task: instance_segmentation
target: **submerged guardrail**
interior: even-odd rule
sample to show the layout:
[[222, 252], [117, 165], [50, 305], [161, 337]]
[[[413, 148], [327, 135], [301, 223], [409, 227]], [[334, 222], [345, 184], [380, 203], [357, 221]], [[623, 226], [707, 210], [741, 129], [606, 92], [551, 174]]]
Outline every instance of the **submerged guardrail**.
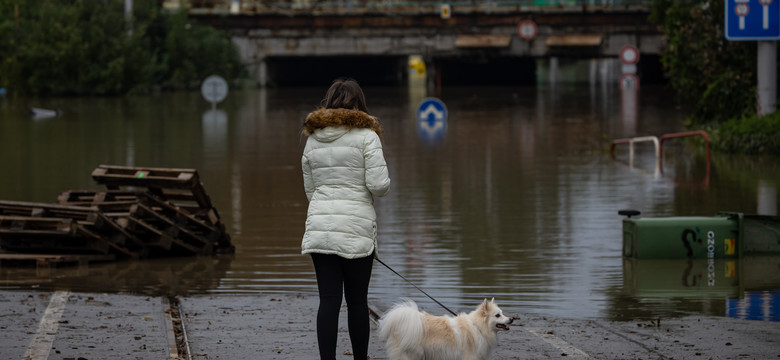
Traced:
[[612, 141], [610, 148], [610, 154], [613, 160], [617, 160], [615, 153], [616, 146], [620, 144], [629, 144], [629, 166], [633, 168], [634, 164], [634, 154], [635, 156], [634, 144], [641, 142], [653, 142], [655, 147], [655, 176], [663, 175], [663, 146], [665, 141], [672, 139], [697, 136], [703, 137], [705, 141], [706, 151], [706, 163], [705, 186], [708, 186], [710, 175], [711, 163], [710, 140], [708, 134], [704, 131], [690, 131], [686, 132], [665, 134], [660, 137], [652, 136], [644, 136], [640, 137], [616, 139]]

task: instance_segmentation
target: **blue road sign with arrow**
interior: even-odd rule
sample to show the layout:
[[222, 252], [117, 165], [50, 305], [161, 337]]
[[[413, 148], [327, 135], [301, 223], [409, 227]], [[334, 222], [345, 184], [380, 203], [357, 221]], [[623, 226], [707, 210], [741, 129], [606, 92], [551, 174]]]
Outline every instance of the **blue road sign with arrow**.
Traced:
[[418, 131], [420, 136], [426, 139], [434, 141], [442, 139], [446, 128], [447, 111], [446, 107], [442, 101], [436, 98], [425, 98], [420, 104], [417, 111], [418, 127]]

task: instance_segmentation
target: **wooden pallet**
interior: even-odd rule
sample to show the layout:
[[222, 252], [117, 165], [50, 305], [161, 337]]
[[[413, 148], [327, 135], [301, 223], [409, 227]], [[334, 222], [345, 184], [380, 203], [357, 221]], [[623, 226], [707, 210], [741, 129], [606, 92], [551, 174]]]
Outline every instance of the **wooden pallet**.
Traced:
[[11, 237], [27, 236], [32, 237], [71, 237], [76, 234], [75, 223], [72, 219], [66, 218], [56, 218], [36, 217], [0, 215], [0, 236]]
[[143, 191], [123, 190], [69, 190], [61, 192], [58, 198], [58, 203], [63, 205], [78, 206], [94, 206], [98, 204], [106, 204], [130, 202], [135, 201], [138, 195]]
[[[157, 255], [167, 253], [178, 255], [204, 254], [214, 250], [215, 246], [222, 246], [220, 253], [233, 251], [229, 238], [224, 232], [224, 226], [219, 220], [215, 209], [205, 214], [214, 214], [204, 220], [202, 216], [193, 214], [169, 202], [165, 201], [148, 191], [98, 190], [70, 190], [60, 194], [58, 200], [66, 205], [77, 204], [105, 211], [105, 213], [121, 230], [135, 236], [125, 236], [131, 239], [143, 239], [142, 245], [149, 248], [147, 255]], [[218, 225], [211, 225], [212, 220]], [[145, 206], [139, 208], [139, 203]], [[231, 248], [227, 251], [222, 248]]]
[[139, 196], [139, 201], [143, 204], [157, 213], [166, 217], [170, 221], [203, 238], [213, 243], [219, 242], [224, 233], [224, 226], [220, 227], [221, 223], [218, 221], [218, 217], [215, 212], [216, 223], [215, 225], [211, 218], [204, 219], [200, 216], [196, 216], [157, 197], [150, 193], [146, 193]]
[[39, 203], [0, 201], [0, 220], [0, 247], [10, 250], [28, 252], [50, 252], [54, 251], [99, 253], [104, 254], [113, 253], [123, 257], [136, 258], [146, 253], [142, 242], [130, 234], [125, 232], [111, 219], [107, 217], [95, 208]]
[[115, 213], [128, 212], [131, 206], [138, 202], [138, 197], [145, 191], [137, 190], [133, 191], [115, 190], [69, 190], [60, 193], [58, 197], [58, 203], [61, 205], [93, 208], [105, 213]]
[[136, 167], [105, 165], [100, 165], [92, 172], [92, 177], [96, 182], [110, 187], [131, 186], [167, 188], [180, 188], [182, 189], [191, 188], [199, 183], [199, 178], [196, 169], [157, 168], [143, 167]]
[[[146, 188], [148, 192], [136, 194], [139, 200], [154, 198], [169, 206], [155, 205], [155, 209], [167, 211], [173, 208], [180, 214], [174, 215], [169, 214], [178, 224], [181, 215], [191, 215], [190, 218], [211, 227], [204, 233], [212, 233], [214, 228], [220, 234], [213, 249], [219, 252], [234, 253], [234, 247], [217, 210], [212, 204], [195, 169], [161, 168], [114, 166], [108, 165], [101, 165], [93, 171], [92, 177], [100, 184], [105, 184], [112, 191], [119, 191], [119, 187]], [[200, 230], [201, 226], [195, 226], [195, 234], [201, 234]], [[192, 230], [185, 220], [185, 228]], [[98, 206], [108, 206], [106, 203]], [[212, 235], [204, 235], [208, 238]]]
[[[143, 221], [130, 216], [128, 214], [116, 219], [116, 221], [122, 228], [143, 240], [144, 245], [148, 250], [150, 256], [162, 256], [167, 254], [171, 254], [171, 249], [175, 239], [170, 235], [160, 231], [153, 226]], [[190, 253], [197, 253], [194, 250]]]
[[173, 249], [183, 252], [188, 255], [203, 255], [213, 253], [213, 243], [208, 239], [197, 234], [182, 226], [160, 213], [155, 211], [147, 206], [139, 203], [132, 208], [129, 216], [136, 221], [141, 222], [156, 230], [160, 233], [168, 235], [173, 239], [173, 243], [177, 249]]
[[99, 184], [105, 185], [110, 190], [118, 190], [123, 187], [145, 188], [157, 196], [167, 201], [178, 202], [184, 202], [183, 207], [190, 207], [189, 202], [196, 204], [199, 210], [210, 210], [213, 206], [195, 169], [158, 168], [100, 165], [92, 173], [93, 179]]
[[110, 251], [122, 257], [133, 258], [140, 258], [148, 256], [148, 250], [145, 243], [134, 234], [127, 231], [116, 222], [104, 213], [98, 212], [95, 220], [91, 222], [83, 221], [78, 223], [77, 232], [79, 235], [96, 239], [101, 239], [107, 242], [112, 251]]
[[11, 201], [4, 201], [0, 200], [0, 215], [14, 216], [41, 217], [54, 217], [88, 221], [93, 220], [96, 216], [98, 210], [87, 207], [42, 203]]
[[59, 194], [57, 204], [5, 201], [0, 201], [0, 248], [25, 253], [82, 253], [108, 255], [123, 258], [139, 258], [159, 256], [202, 255], [217, 253], [232, 253], [234, 248], [216, 209], [212, 205], [196, 171], [192, 169], [153, 168], [101, 165], [92, 172], [93, 179], [108, 188], [100, 190], [68, 190]]

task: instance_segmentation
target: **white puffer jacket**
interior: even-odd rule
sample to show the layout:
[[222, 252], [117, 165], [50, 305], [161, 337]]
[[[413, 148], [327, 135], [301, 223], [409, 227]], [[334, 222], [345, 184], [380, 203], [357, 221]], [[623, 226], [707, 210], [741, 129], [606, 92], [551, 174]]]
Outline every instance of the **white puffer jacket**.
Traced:
[[308, 136], [302, 159], [304, 188], [309, 201], [305, 232], [302, 242], [302, 253], [334, 254], [347, 258], [358, 258], [367, 256], [375, 252], [377, 231], [376, 214], [373, 205], [373, 196], [384, 196], [389, 189], [390, 181], [380, 139], [381, 125], [377, 119], [361, 111], [344, 109], [320, 109], [306, 116], [303, 133]]

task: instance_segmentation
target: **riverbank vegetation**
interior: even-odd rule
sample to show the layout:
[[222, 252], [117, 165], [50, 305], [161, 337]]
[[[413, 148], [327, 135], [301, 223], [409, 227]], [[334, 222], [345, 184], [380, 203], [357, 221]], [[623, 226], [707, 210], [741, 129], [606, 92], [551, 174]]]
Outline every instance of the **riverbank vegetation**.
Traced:
[[655, 2], [651, 20], [663, 26], [667, 41], [662, 60], [666, 74], [681, 103], [689, 104], [692, 108], [686, 125], [693, 129], [704, 129], [711, 134], [713, 147], [724, 151], [757, 154], [771, 154], [780, 155], [780, 115], [776, 113], [761, 117], [757, 116], [757, 100], [756, 95], [757, 77], [756, 73], [757, 53], [756, 43], [726, 41], [724, 34], [724, 1], [692, 1], [660, 0]]
[[218, 74], [228, 79], [242, 77], [244, 70], [236, 50], [227, 35], [208, 26], [202, 26], [188, 21], [186, 13], [166, 13], [155, 0], [135, 0], [132, 19], [129, 23], [125, 20], [124, 0], [73, 0], [69, 1], [47, 0], [0, 0], [0, 87], [6, 87], [10, 93], [21, 95], [120, 95], [130, 93], [147, 93], [155, 90], [178, 89], [197, 87], [207, 75]]

